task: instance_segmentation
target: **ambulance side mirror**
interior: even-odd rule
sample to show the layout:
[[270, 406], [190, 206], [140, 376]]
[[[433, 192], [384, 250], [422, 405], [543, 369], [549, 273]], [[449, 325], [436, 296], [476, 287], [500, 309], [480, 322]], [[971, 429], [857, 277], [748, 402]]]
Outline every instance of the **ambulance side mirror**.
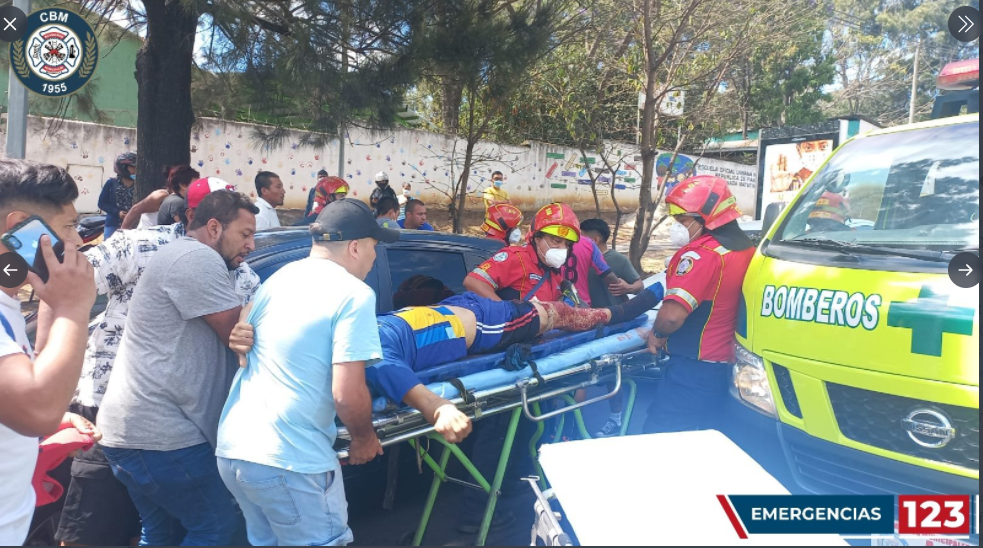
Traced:
[[762, 224], [761, 237], [763, 238], [767, 235], [781, 213], [785, 209], [785, 204], [779, 203], [772, 203], [767, 206], [763, 219]]

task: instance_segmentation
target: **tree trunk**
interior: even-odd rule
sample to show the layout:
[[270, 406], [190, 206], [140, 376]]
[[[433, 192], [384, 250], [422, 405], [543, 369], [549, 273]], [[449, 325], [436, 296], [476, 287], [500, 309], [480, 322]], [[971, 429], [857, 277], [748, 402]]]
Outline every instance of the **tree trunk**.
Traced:
[[450, 76], [445, 76], [441, 83], [442, 96], [441, 113], [445, 132], [450, 133], [457, 133], [460, 128], [460, 111], [463, 94], [463, 84], [455, 78]]
[[473, 155], [477, 140], [469, 140], [467, 144], [462, 172], [458, 182], [457, 194], [455, 198], [457, 202], [456, 206], [452, 204], [451, 211], [454, 233], [459, 234], [463, 233], [463, 215], [466, 210], [466, 202], [469, 178], [473, 161]]
[[590, 185], [593, 199], [595, 204], [596, 215], [597, 219], [601, 217], [601, 206], [597, 191], [597, 183], [599, 178], [599, 174], [596, 174], [591, 166], [587, 161], [587, 155], [584, 149], [582, 148], [579, 150], [587, 169], [590, 180]]
[[166, 166], [190, 164], [190, 139], [194, 118], [191, 95], [191, 82], [195, 36], [199, 15], [193, 8], [188, 8], [179, 0], [144, 0], [147, 18], [147, 37], [136, 58], [136, 77], [138, 85], [138, 114], [137, 135], [139, 176], [135, 191], [135, 200], [140, 200], [154, 190], [163, 187], [166, 181], [163, 171]]
[[636, 216], [636, 220], [630, 244], [629, 259], [637, 271], [642, 272], [641, 259], [648, 247], [648, 241], [643, 238], [646, 233], [646, 221], [649, 216], [649, 211], [652, 206], [652, 184], [655, 177], [655, 163], [657, 152], [655, 145], [656, 108], [655, 94], [656, 84], [654, 71], [648, 71], [645, 86], [647, 99], [644, 106], [642, 126], [641, 151], [643, 170], [639, 194], [639, 206]]

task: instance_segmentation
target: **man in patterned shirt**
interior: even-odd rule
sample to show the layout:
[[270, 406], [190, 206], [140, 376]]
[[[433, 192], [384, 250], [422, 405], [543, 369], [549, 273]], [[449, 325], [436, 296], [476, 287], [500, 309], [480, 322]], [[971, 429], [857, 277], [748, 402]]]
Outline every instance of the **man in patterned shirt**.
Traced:
[[[98, 294], [108, 297], [107, 309], [91, 323], [81, 377], [71, 408], [73, 412], [95, 422], [123, 336], [130, 300], [145, 268], [158, 249], [186, 235], [185, 224], [178, 224], [141, 230], [118, 231], [111, 239], [85, 253], [94, 268]], [[107, 546], [129, 546], [140, 537], [140, 519], [125, 487], [113, 475], [99, 445], [98, 446], [73, 463], [71, 483], [66, 492], [65, 506], [56, 538], [66, 545]], [[258, 275], [244, 263], [230, 274], [230, 280], [244, 305], [250, 302], [258, 289], [260, 281]], [[206, 195], [215, 190], [233, 188], [227, 183], [215, 177], [194, 181], [187, 192], [189, 223], [193, 220], [195, 210]]]

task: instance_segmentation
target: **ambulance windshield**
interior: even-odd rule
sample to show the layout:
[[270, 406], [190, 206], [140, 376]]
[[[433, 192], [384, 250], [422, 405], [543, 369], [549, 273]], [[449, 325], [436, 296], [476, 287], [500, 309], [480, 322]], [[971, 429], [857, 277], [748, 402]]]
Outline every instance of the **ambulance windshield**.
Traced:
[[854, 141], [835, 154], [796, 203], [777, 235], [776, 241], [794, 245], [799, 242], [835, 242], [863, 247], [884, 247], [945, 252], [979, 248], [979, 122], [968, 123], [875, 136]]

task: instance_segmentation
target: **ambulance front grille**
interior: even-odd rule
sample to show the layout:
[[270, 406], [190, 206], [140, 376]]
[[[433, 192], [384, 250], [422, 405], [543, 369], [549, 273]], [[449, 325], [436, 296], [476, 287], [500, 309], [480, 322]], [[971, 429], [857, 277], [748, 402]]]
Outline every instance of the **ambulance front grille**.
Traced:
[[[889, 451], [935, 462], [950, 464], [973, 470], [979, 471], [979, 410], [912, 399], [828, 383], [827, 390], [839, 428], [843, 435], [854, 441]], [[956, 431], [956, 438], [942, 448], [927, 448], [915, 443], [904, 426], [905, 419], [915, 410], [929, 410], [940, 411], [948, 417]]]
[[790, 372], [787, 368], [777, 364], [773, 364], [773, 368], [775, 373], [777, 384], [786, 410], [792, 415], [799, 419], [803, 418], [802, 412], [793, 383]]

